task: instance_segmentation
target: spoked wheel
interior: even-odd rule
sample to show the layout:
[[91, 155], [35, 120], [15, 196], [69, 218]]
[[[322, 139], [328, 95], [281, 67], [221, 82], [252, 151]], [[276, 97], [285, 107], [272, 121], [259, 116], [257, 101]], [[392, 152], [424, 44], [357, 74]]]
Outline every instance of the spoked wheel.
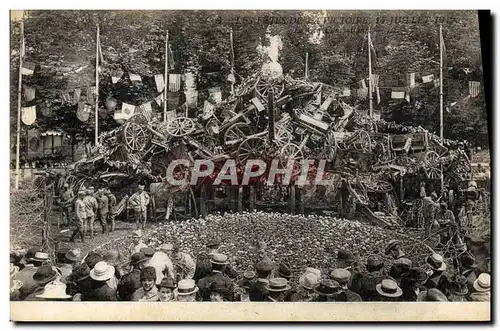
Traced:
[[368, 180], [365, 182], [365, 186], [367, 190], [367, 191], [377, 193], [386, 193], [390, 192], [393, 188], [391, 184], [389, 182], [374, 180]]
[[440, 178], [441, 174], [440, 160], [440, 156], [435, 152], [434, 151], [430, 151], [425, 154], [423, 164], [424, 169], [428, 178], [431, 179], [436, 179]]
[[359, 130], [358, 132], [357, 130], [357, 139], [352, 144], [355, 149], [366, 153], [370, 153], [372, 149], [371, 146], [371, 140], [370, 136], [367, 132], [363, 130]]
[[325, 137], [325, 142], [324, 147], [328, 161], [332, 162], [335, 158], [337, 150], [337, 143], [335, 137], [335, 135], [333, 131], [328, 131]]
[[73, 190], [77, 182], [77, 178], [73, 175], [68, 175], [65, 181], [65, 184], [68, 184], [69, 189]]
[[244, 139], [252, 134], [252, 130], [251, 130], [250, 126], [244, 123], [236, 123], [232, 125], [225, 131], [224, 136], [224, 144], [227, 145], [234, 145], [234, 144], [242, 142]]
[[275, 133], [274, 140], [277, 146], [282, 147], [286, 144], [290, 142], [292, 138], [292, 133], [291, 129], [286, 126], [282, 126], [277, 128]]
[[127, 122], [124, 129], [123, 133], [124, 133], [125, 142], [128, 148], [134, 151], [144, 150], [150, 139], [150, 135], [148, 131], [141, 125], [133, 122]]
[[286, 143], [280, 150], [280, 163], [282, 168], [286, 168], [289, 161], [293, 159], [293, 165], [292, 176], [295, 176], [301, 173], [301, 166], [300, 162], [304, 157], [302, 149], [297, 145], [293, 143]]
[[283, 94], [284, 90], [284, 82], [269, 80], [269, 81], [262, 78], [259, 78], [256, 85], [255, 89], [258, 95], [262, 98], [267, 101], [267, 96], [268, 98], [269, 91], [273, 91], [274, 98], [277, 99]]
[[196, 126], [195, 123], [192, 119], [185, 117], [178, 117], [168, 122], [167, 123], [166, 131], [172, 136], [176, 137], [180, 137], [188, 135], [196, 130]]
[[265, 149], [265, 144], [263, 139], [254, 137], [255, 138], [248, 138], [243, 141], [239, 146], [237, 152], [237, 158], [238, 162], [243, 162], [250, 158], [256, 158], [262, 155]]
[[387, 163], [391, 161], [392, 157], [390, 151], [385, 144], [381, 142], [377, 142], [375, 145], [375, 152], [379, 162], [383, 163]]

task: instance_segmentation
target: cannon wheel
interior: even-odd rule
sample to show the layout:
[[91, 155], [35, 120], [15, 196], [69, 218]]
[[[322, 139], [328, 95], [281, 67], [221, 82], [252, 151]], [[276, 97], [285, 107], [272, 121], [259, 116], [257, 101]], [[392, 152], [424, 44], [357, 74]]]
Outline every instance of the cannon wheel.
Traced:
[[265, 149], [265, 143], [263, 139], [258, 137], [251, 137], [253, 138], [248, 138], [243, 141], [239, 146], [237, 152], [237, 158], [238, 162], [243, 162], [250, 158], [254, 158], [261, 155]]
[[270, 81], [268, 81], [260, 77], [259, 76], [256, 86], [255, 85], [255, 90], [258, 95], [265, 100], [266, 100], [270, 90], [273, 90], [273, 94], [275, 98], [276, 99], [280, 98], [284, 91], [284, 82]]
[[123, 132], [125, 140], [127, 147], [134, 151], [144, 150], [150, 139], [149, 132], [141, 125], [134, 122], [127, 122]]
[[393, 190], [393, 189], [392, 185], [388, 182], [384, 181], [370, 180], [365, 181], [365, 186], [368, 191], [378, 193], [387, 193]]
[[325, 145], [326, 153], [328, 161], [333, 161], [335, 158], [337, 150], [337, 143], [336, 141], [334, 132], [330, 131], [328, 131], [325, 137]]
[[252, 134], [252, 130], [251, 130], [250, 126], [244, 123], [236, 123], [232, 125], [225, 131], [224, 136], [224, 144], [227, 144], [232, 141], [242, 139]]
[[370, 153], [372, 149], [371, 146], [371, 140], [370, 136], [367, 132], [363, 130], [359, 130], [358, 132], [357, 130], [357, 137], [356, 141], [352, 143], [353, 146], [356, 150], [365, 152], [366, 153]]
[[73, 190], [77, 182], [78, 181], [76, 176], [72, 175], [68, 175], [65, 181], [65, 184], [68, 184], [69, 189]]
[[428, 178], [431, 179], [436, 179], [440, 178], [441, 174], [440, 164], [439, 161], [440, 157], [437, 153], [433, 151], [430, 151], [425, 154], [423, 164], [424, 169]]
[[187, 117], [178, 117], [169, 122], [168, 120], [166, 129], [169, 135], [176, 137], [180, 137], [188, 135], [194, 131], [195, 131], [196, 127], [195, 122], [191, 119]]

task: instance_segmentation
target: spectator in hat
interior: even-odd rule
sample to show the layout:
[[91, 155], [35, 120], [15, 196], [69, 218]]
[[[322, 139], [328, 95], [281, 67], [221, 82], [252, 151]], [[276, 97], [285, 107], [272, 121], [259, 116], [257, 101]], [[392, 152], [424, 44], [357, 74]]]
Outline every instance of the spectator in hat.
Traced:
[[73, 272], [73, 268], [77, 265], [79, 264], [82, 259], [82, 255], [80, 250], [78, 249], [74, 249], [72, 250], [68, 250], [61, 261], [61, 262], [58, 266], [61, 273], [61, 277], [60, 281], [66, 284], [66, 278]]
[[84, 260], [84, 264], [85, 263], [90, 267], [88, 268], [93, 269], [96, 264], [101, 261], [103, 261], [103, 260], [102, 256], [98, 253], [94, 252], [90, 252]]
[[193, 259], [189, 254], [185, 252], [181, 252], [179, 244], [175, 243], [173, 246], [171, 254], [171, 258], [173, 262], [174, 266], [174, 271], [176, 275], [176, 278], [178, 281], [182, 279], [192, 279], [194, 275], [196, 267], [196, 264]]
[[154, 249], [153, 249], [149, 247], [143, 247], [145, 248], [141, 248], [140, 252], [144, 253], [144, 254], [147, 259], [145, 266], [148, 266], [150, 261], [153, 256], [155, 252]]
[[439, 290], [435, 288], [431, 288], [426, 291], [424, 291], [420, 292], [417, 298], [418, 303], [419, 302], [448, 302], [446, 295]]
[[376, 286], [386, 277], [381, 271], [385, 263], [376, 255], [372, 255], [368, 257], [366, 264], [366, 269], [367, 273], [357, 273], [352, 276], [351, 286], [350, 289], [360, 295], [363, 301], [373, 301], [377, 299], [378, 295], [376, 290]]
[[399, 301], [403, 293], [401, 288], [397, 284], [394, 280], [390, 279], [383, 279], [380, 283], [376, 285], [376, 292], [378, 293], [378, 297], [376, 301], [386, 301], [395, 302]]
[[341, 294], [342, 290], [340, 285], [337, 281], [330, 279], [322, 279], [319, 284], [315, 286], [314, 291], [318, 296], [311, 301], [315, 302], [334, 302], [336, 297]]
[[401, 246], [401, 241], [397, 240], [390, 240], [388, 244], [385, 249], [385, 253], [386, 255], [390, 255], [396, 260], [405, 257], [406, 255], [402, 249]]
[[216, 302], [233, 301], [234, 294], [232, 286], [230, 287], [227, 285], [233, 283], [228, 283], [223, 280], [219, 278], [216, 278], [211, 284], [209, 290], [209, 297], [211, 302]]
[[362, 300], [360, 295], [350, 290], [348, 286], [351, 276], [351, 272], [349, 270], [336, 268], [330, 273], [330, 278], [338, 282], [341, 287], [343, 293], [342, 295], [338, 295], [336, 301], [353, 302], [361, 302]]
[[104, 192], [108, 199], [108, 210], [109, 208], [108, 217], [108, 223], [110, 223], [110, 228], [109, 226], [110, 232], [116, 231], [115, 230], [115, 213], [114, 209], [117, 205], [117, 201], [115, 195], [113, 195], [109, 189], [110, 188], [106, 188]]
[[182, 302], [195, 302], [196, 300], [196, 295], [199, 289], [198, 288], [195, 283], [193, 279], [182, 279], [184, 280], [180, 280], [177, 287], [174, 291], [174, 295], [177, 299], [177, 301]]
[[285, 302], [285, 297], [287, 293], [291, 288], [288, 282], [285, 278], [277, 277], [279, 278], [271, 278], [266, 286], [265, 285], [268, 295], [264, 301], [271, 302]]
[[91, 287], [90, 269], [88, 265], [84, 263], [74, 268], [72, 274], [67, 277], [67, 281], [68, 293], [73, 296], [73, 301], [84, 301], [84, 299], [90, 292], [92, 288]]
[[114, 278], [118, 281], [128, 272], [120, 264], [120, 254], [118, 250], [107, 250], [103, 256], [103, 260], [114, 267], [115, 267], [115, 276]]
[[156, 270], [152, 267], [146, 267], [140, 271], [140, 279], [142, 287], [136, 290], [132, 296], [131, 301], [155, 302], [159, 300], [158, 291], [156, 284]]
[[207, 251], [205, 252], [201, 252], [198, 256], [196, 262], [196, 269], [193, 278], [197, 283], [201, 279], [209, 275], [212, 271], [212, 265], [210, 261], [210, 256], [214, 254], [219, 254], [218, 250], [220, 245], [219, 241], [215, 239], [211, 239], [206, 243]]
[[95, 217], [99, 208], [97, 200], [94, 195], [94, 188], [92, 187], [88, 187], [90, 188], [86, 191], [86, 195], [83, 199], [84, 205], [85, 203], [86, 213], [85, 211], [86, 218], [86, 222], [84, 225], [84, 231], [86, 231], [87, 224], [88, 225], [90, 233], [90, 238], [92, 239], [94, 235], [94, 225]]
[[131, 258], [130, 264], [132, 267], [132, 271], [129, 273], [123, 276], [118, 285], [118, 297], [120, 301], [131, 301], [132, 296], [142, 285], [140, 278], [140, 274], [142, 269], [144, 268], [147, 261], [148, 260], [142, 252], [134, 253]]
[[88, 294], [84, 297], [85, 301], [117, 301], [116, 291], [111, 288], [107, 283], [114, 275], [115, 273], [114, 267], [109, 265], [103, 261], [99, 261], [90, 272], [91, 284], [90, 286], [91, 288]]
[[68, 183], [64, 183], [63, 188], [63, 192], [61, 196], [60, 202], [62, 209], [62, 226], [66, 226], [70, 224], [71, 223], [72, 203], [73, 205], [74, 195], [73, 190], [69, 188], [69, 184]]
[[434, 221], [434, 216], [437, 208], [439, 208], [439, 204], [436, 202], [437, 198], [437, 194], [434, 192], [429, 196], [427, 196], [422, 199], [423, 204], [422, 207], [424, 221], [425, 235], [427, 237], [429, 236], [431, 228], [432, 228]]
[[311, 302], [316, 296], [316, 292], [314, 292], [314, 288], [318, 285], [320, 281], [320, 277], [314, 273], [306, 272], [299, 277], [299, 286], [293, 296], [291, 301], [296, 302]]
[[132, 240], [132, 242], [130, 246], [129, 247], [129, 252], [131, 256], [135, 253], [139, 253], [141, 249], [147, 247], [147, 245], [143, 243], [143, 234], [142, 230], [138, 229], [140, 230], [133, 231], [131, 236]]
[[481, 273], [478, 277], [473, 284], [473, 291], [469, 295], [469, 301], [480, 302], [489, 302], [491, 294], [490, 293], [490, 275], [486, 273]]
[[147, 265], [155, 268], [156, 272], [156, 285], [160, 284], [163, 278], [169, 278], [174, 279], [175, 276], [173, 264], [168, 254], [173, 248], [172, 244], [163, 244], [152, 256]]
[[[55, 270], [49, 265], [46, 265], [39, 267], [35, 274], [33, 275], [33, 279], [36, 285], [35, 289], [29, 289], [29, 292], [25, 290], [21, 292], [20, 299], [27, 301], [39, 301], [38, 295], [43, 293], [45, 285], [49, 283], [57, 278], [57, 274]], [[23, 290], [23, 288], [20, 289]]]
[[38, 300], [47, 301], [70, 301], [72, 298], [72, 296], [66, 293], [66, 285], [58, 280], [57, 279], [46, 284], [41, 293], [35, 295]]
[[457, 276], [452, 283], [452, 287], [450, 292], [449, 301], [454, 302], [467, 302], [467, 298], [466, 297], [469, 293], [467, 285], [467, 278], [466, 278], [462, 276]]
[[395, 260], [389, 271], [389, 276], [395, 280], [399, 285], [401, 281], [401, 276], [405, 273], [409, 271], [409, 270], [412, 266], [412, 261], [407, 258], [403, 257], [396, 260]]
[[401, 275], [400, 287], [403, 292], [402, 301], [416, 301], [418, 294], [426, 289], [424, 285], [427, 279], [427, 275], [424, 269], [417, 267], [411, 267], [409, 270]]
[[85, 201], [86, 190], [80, 189], [77, 194], [77, 198], [74, 202], [74, 221], [75, 229], [70, 239], [71, 242], [75, 242], [76, 235], [79, 235], [82, 242], [85, 242], [84, 236], [85, 236], [87, 221], [87, 209]]
[[172, 278], [164, 277], [158, 286], [158, 301], [163, 302], [169, 302], [176, 301], [177, 298], [175, 296], [175, 290], [177, 287], [174, 282]]
[[449, 289], [449, 282], [447, 278], [443, 273], [447, 268], [446, 264], [443, 258], [440, 254], [434, 253], [427, 257], [426, 262], [427, 265], [431, 270], [427, 272], [428, 278], [424, 286], [428, 289], [432, 288], [436, 288], [443, 292], [446, 295]]
[[352, 252], [351, 252], [347, 250], [341, 249], [337, 252], [335, 264], [337, 268], [350, 269], [352, 268], [354, 260], [354, 256], [353, 256]]
[[454, 215], [452, 211], [448, 209], [446, 202], [441, 202], [439, 211], [437, 211], [435, 215], [435, 219], [440, 229], [439, 240], [440, 247], [444, 247], [447, 245], [454, 235], [454, 232], [457, 231], [457, 227]]
[[254, 271], [250, 270], [246, 270], [243, 274], [243, 275], [242, 279], [240, 279], [235, 287], [234, 291], [235, 295], [235, 301], [249, 302], [250, 301], [249, 290], [256, 277], [256, 273]]
[[147, 209], [149, 204], [150, 198], [148, 194], [144, 190], [144, 185], [138, 185], [138, 189], [136, 193], [135, 193], [129, 198], [129, 202], [135, 212], [135, 216], [136, 224], [137, 229], [145, 229], [147, 218]]
[[268, 285], [268, 279], [273, 269], [273, 265], [269, 259], [266, 258], [261, 261], [257, 263], [255, 267], [256, 269], [257, 278], [255, 282], [250, 285], [249, 292], [250, 301], [256, 301], [261, 302], [266, 300], [268, 293], [266, 286]]
[[19, 301], [19, 294], [20, 296], [19, 290], [22, 286], [23, 285], [21, 281], [17, 280], [14, 280], [11, 276], [10, 281], [10, 301]]
[[[20, 294], [20, 300], [22, 300], [31, 294], [41, 286], [35, 277], [36, 274], [40, 268], [49, 262], [49, 254], [42, 252], [36, 252], [33, 257], [29, 259], [30, 264], [25, 268], [21, 271], [16, 274], [14, 278], [22, 282], [23, 284], [19, 290]], [[53, 268], [49, 264], [48, 267]]]
[[473, 285], [475, 281], [477, 278], [476, 270], [477, 266], [474, 255], [470, 253], [463, 253], [465, 254], [461, 254], [459, 258], [460, 264], [461, 275], [465, 277], [466, 277], [468, 285], [468, 291], [471, 292], [473, 291]]
[[98, 215], [99, 221], [101, 225], [103, 234], [106, 233], [107, 222], [108, 218], [109, 208], [109, 201], [107, 196], [105, 193], [105, 189], [101, 188], [103, 189], [98, 190], [97, 196], [98, 206]]
[[223, 283], [228, 288], [228, 292], [225, 292], [227, 296], [225, 301], [233, 301], [234, 299], [233, 295], [234, 291], [234, 287], [230, 278], [226, 276], [222, 273], [223, 269], [228, 263], [228, 257], [223, 254], [217, 253], [211, 255], [210, 260], [212, 266], [212, 270], [211, 274], [199, 280], [198, 283], [199, 293], [203, 301], [210, 301], [210, 287], [213, 282], [217, 281], [222, 284]]
[[285, 262], [281, 262], [278, 266], [278, 269], [276, 270], [276, 274], [278, 278], [282, 278], [286, 279], [289, 283], [291, 287], [287, 292], [285, 296], [285, 301], [288, 302], [292, 300], [292, 296], [296, 293], [297, 290], [295, 286], [290, 283], [291, 277], [292, 277], [292, 273], [290, 264]]

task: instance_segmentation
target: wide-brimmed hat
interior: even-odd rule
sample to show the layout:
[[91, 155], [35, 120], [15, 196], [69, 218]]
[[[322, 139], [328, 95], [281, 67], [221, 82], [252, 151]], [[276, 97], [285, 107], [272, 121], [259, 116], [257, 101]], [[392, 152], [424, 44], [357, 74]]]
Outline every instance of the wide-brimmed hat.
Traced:
[[213, 238], [209, 240], [208, 239], [206, 246], [209, 248], [214, 248], [220, 245], [220, 243], [217, 239]]
[[84, 260], [84, 261], [89, 267], [91, 269], [99, 262], [103, 260], [102, 256], [98, 253], [94, 252], [90, 252]]
[[52, 267], [47, 265], [48, 266], [42, 266], [38, 268], [36, 272], [33, 276], [33, 280], [34, 280], [38, 283], [42, 283], [44, 284], [49, 282], [53, 280], [57, 277], [57, 273], [56, 272]]
[[164, 277], [158, 286], [158, 288], [162, 288], [162, 287], [166, 288], [170, 288], [173, 289], [177, 288], [173, 279], [172, 278]]
[[33, 247], [29, 249], [24, 256], [24, 259], [28, 262], [30, 262], [37, 252], [38, 252], [42, 249], [39, 247]]
[[319, 283], [320, 282], [320, 278], [315, 274], [311, 273], [306, 273], [308, 274], [304, 274], [299, 277], [299, 285], [304, 288], [309, 290], [313, 290]]
[[490, 275], [486, 273], [481, 273], [475, 281], [474, 280], [473, 287], [474, 289], [479, 292], [485, 292], [490, 291]]
[[34, 256], [31, 260], [32, 261], [44, 262], [49, 260], [49, 254], [44, 252], [36, 252]]
[[421, 282], [425, 281], [428, 277], [428, 276], [424, 269], [419, 267], [411, 267], [408, 271], [401, 276], [402, 280], [404, 278], [414, 282]]
[[343, 269], [337, 268], [332, 271], [330, 275], [330, 278], [338, 282], [339, 282], [340, 285], [348, 283], [349, 280], [351, 276], [351, 272], [345, 269]]
[[130, 265], [135, 265], [141, 262], [147, 261], [148, 259], [144, 254], [143, 252], [136, 252], [138, 253], [134, 253], [131, 257]]
[[228, 256], [224, 254], [217, 253], [215, 254], [211, 254], [210, 257], [210, 262], [213, 264], [224, 265], [228, 264]]
[[318, 270], [320, 269], [310, 267], [306, 267], [304, 273], [304, 274], [308, 274], [310, 273], [315, 275], [319, 278], [321, 278], [321, 270]]
[[382, 261], [377, 255], [370, 255], [367, 260], [366, 265], [368, 267], [380, 267], [384, 265], [383, 259]]
[[314, 292], [323, 296], [330, 297], [334, 296], [338, 294], [342, 291], [340, 284], [336, 281], [331, 279], [324, 279], [319, 282], [319, 284], [314, 287]]
[[37, 298], [52, 299], [67, 299], [71, 298], [71, 295], [66, 294], [66, 285], [63, 283], [59, 281], [52, 281], [45, 285], [44, 289], [42, 294], [36, 295]]
[[402, 290], [393, 279], [384, 279], [380, 283], [376, 285], [376, 291], [381, 295], [387, 297], [393, 298], [400, 297], [402, 294]]
[[401, 245], [401, 241], [397, 240], [390, 240], [388, 244], [385, 249], [385, 254], [388, 255], [396, 246]]
[[103, 257], [104, 261], [108, 262], [109, 263], [113, 263], [119, 260], [119, 257], [120, 255], [118, 250], [109, 250], [107, 251], [106, 251]]
[[106, 281], [110, 279], [114, 276], [115, 272], [115, 268], [112, 266], [103, 261], [99, 261], [90, 272], [90, 277], [95, 280], [98, 281]]
[[466, 277], [462, 276], [458, 276], [453, 283], [452, 290], [451, 288], [451, 293], [457, 295], [464, 295], [468, 294], [468, 282]]
[[289, 278], [292, 276], [291, 265], [288, 263], [281, 262], [278, 267], [277, 274], [281, 277], [285, 278]]
[[90, 269], [88, 265], [86, 264], [81, 264], [73, 269], [73, 270], [69, 277], [69, 280], [74, 282], [77, 283], [82, 281], [90, 277]]
[[432, 269], [436, 271], [442, 271], [446, 270], [446, 265], [443, 258], [440, 254], [434, 253], [427, 257], [426, 262], [429, 266]]
[[287, 291], [291, 289], [291, 287], [288, 283], [288, 279], [277, 277], [279, 278], [271, 278], [268, 283], [265, 287], [267, 291], [274, 292], [280, 292]]
[[177, 294], [177, 295], [182, 296], [190, 295], [195, 293], [198, 292], [198, 288], [195, 283], [194, 280], [190, 279], [184, 279], [179, 281], [177, 288], [175, 290]]
[[78, 249], [74, 249], [69, 251], [65, 254], [66, 259], [67, 259], [74, 262], [79, 261], [81, 261], [82, 257], [82, 254], [80, 250]]
[[69, 252], [72, 248], [71, 246], [65, 243], [61, 243], [57, 249], [56, 254], [59, 256], [65, 256], [67, 252]]
[[420, 302], [424, 301], [431, 302], [448, 302], [446, 295], [445, 295], [439, 290], [435, 288], [428, 289], [430, 290], [420, 292], [417, 296], [417, 301]]
[[155, 252], [152, 248], [148, 247], [145, 247], [140, 249], [140, 252], [144, 253], [144, 254], [147, 258], [151, 258], [154, 254]]
[[143, 235], [143, 233], [141, 229], [139, 229], [132, 232], [132, 237], [142, 237]]

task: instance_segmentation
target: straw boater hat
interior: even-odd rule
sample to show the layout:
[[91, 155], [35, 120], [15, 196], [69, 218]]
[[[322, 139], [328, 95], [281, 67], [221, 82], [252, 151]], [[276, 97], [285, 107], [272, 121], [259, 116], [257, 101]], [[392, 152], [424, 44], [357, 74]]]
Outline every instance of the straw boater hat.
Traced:
[[310, 273], [306, 274], [304, 274], [299, 277], [299, 285], [304, 288], [310, 290], [314, 290], [314, 288], [318, 285], [320, 280], [318, 276], [314, 274]]
[[478, 278], [474, 281], [473, 286], [474, 289], [479, 292], [485, 292], [490, 291], [490, 275], [486, 273], [481, 273]]
[[348, 283], [351, 276], [351, 272], [345, 269], [341, 269], [337, 268], [332, 271], [330, 275], [330, 278], [336, 281], [341, 285], [346, 284]]
[[95, 280], [98, 281], [106, 281], [110, 279], [114, 276], [115, 272], [115, 268], [112, 266], [103, 261], [99, 261], [90, 272], [90, 277]]
[[272, 292], [280, 292], [287, 291], [291, 289], [291, 287], [288, 283], [288, 282], [289, 281], [284, 278], [271, 278], [268, 283], [265, 287], [267, 291]]
[[182, 279], [184, 280], [180, 280], [177, 287], [174, 291], [175, 291], [177, 295], [181, 296], [185, 296], [194, 294], [194, 293], [198, 292], [198, 288], [195, 283], [194, 280], [190, 279]]
[[314, 291], [314, 292], [323, 296], [330, 297], [334, 296], [342, 292], [340, 284], [337, 281], [329, 279], [322, 279], [319, 284], [315, 286]]
[[402, 294], [402, 290], [393, 279], [384, 279], [380, 283], [376, 285], [376, 291], [381, 295], [387, 297], [393, 298], [400, 297]]
[[304, 274], [308, 274], [310, 273], [315, 275], [319, 278], [321, 278], [321, 271], [318, 269], [310, 267], [306, 267], [306, 270], [305, 268]]
[[424, 301], [431, 302], [448, 302], [446, 295], [445, 295], [439, 290], [435, 288], [428, 289], [430, 290], [420, 292], [417, 296], [417, 301], [420, 302]]
[[69, 251], [65, 254], [66, 259], [67, 259], [74, 262], [79, 261], [82, 259], [82, 254], [80, 250], [78, 249], [74, 249]]
[[388, 244], [385, 249], [385, 254], [388, 255], [396, 246], [401, 245], [401, 241], [397, 240], [390, 240]]
[[31, 260], [33, 261], [44, 262], [49, 260], [49, 255], [48, 253], [40, 252], [36, 252], [34, 257]]
[[444, 261], [442, 256], [436, 253], [433, 253], [433, 254], [427, 257], [426, 262], [431, 268], [432, 269], [436, 271], [445, 271], [446, 269], [446, 265]]
[[44, 289], [42, 294], [36, 295], [37, 298], [52, 299], [67, 299], [71, 298], [71, 295], [66, 294], [66, 285], [63, 283], [59, 281], [54, 281], [45, 285]]
[[210, 257], [210, 262], [213, 264], [224, 265], [228, 264], [228, 259], [227, 255], [221, 254], [212, 254]]

